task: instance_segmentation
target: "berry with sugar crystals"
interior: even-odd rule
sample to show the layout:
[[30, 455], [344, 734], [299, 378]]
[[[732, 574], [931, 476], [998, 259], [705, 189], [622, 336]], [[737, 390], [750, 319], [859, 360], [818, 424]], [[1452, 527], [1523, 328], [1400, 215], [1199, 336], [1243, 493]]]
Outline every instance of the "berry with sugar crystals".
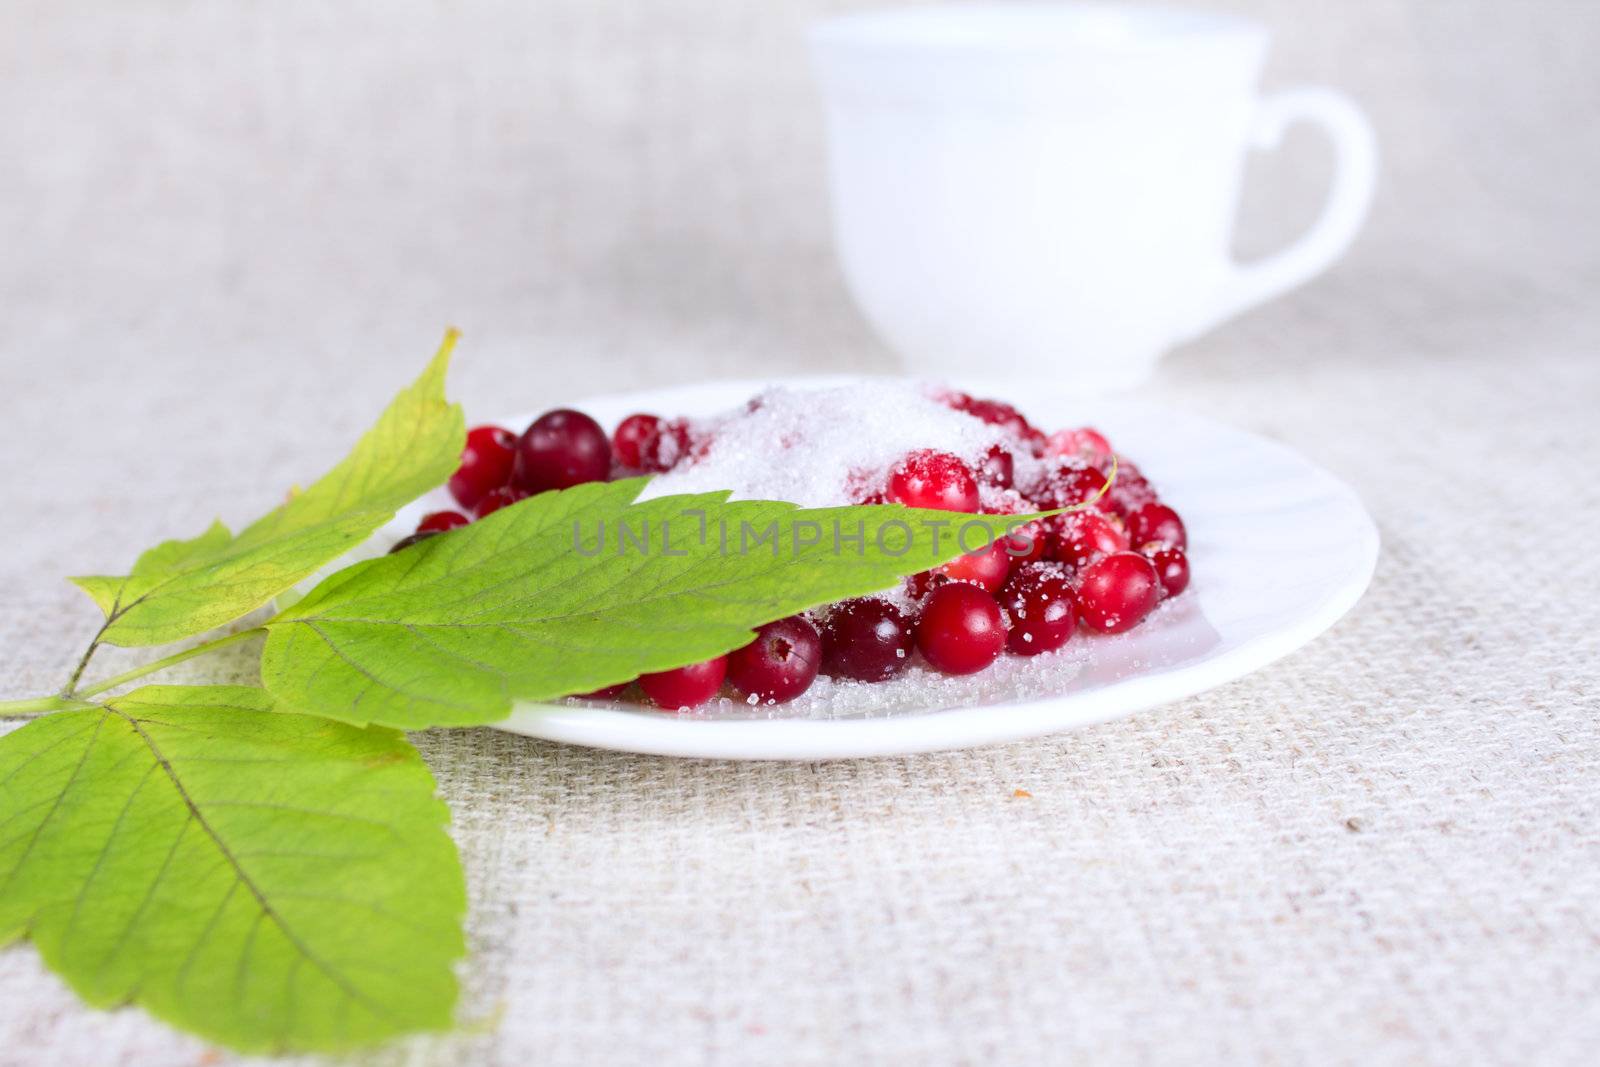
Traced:
[[395, 554], [438, 535], [438, 531], [419, 531], [399, 540], [388, 550], [389, 554]]
[[991, 665], [1005, 646], [1006, 633], [1000, 609], [994, 598], [979, 587], [964, 583], [950, 583], [933, 590], [924, 605], [916, 627], [916, 643], [931, 666], [945, 673], [961, 675], [974, 673]]
[[1043, 455], [1047, 442], [1046, 435], [1031, 425], [1028, 421], [1014, 406], [999, 400], [975, 398], [963, 393], [946, 394], [943, 399], [947, 406], [970, 415], [988, 424], [1002, 428], [1027, 445], [1034, 455]]
[[909, 455], [898, 464], [890, 474], [887, 490], [888, 500], [908, 507], [963, 512], [976, 512], [979, 505], [978, 486], [970, 469], [957, 457], [948, 453], [931, 450], [920, 450]]
[[1097, 463], [1109, 457], [1112, 453], [1109, 441], [1095, 429], [1088, 427], [1073, 429], [1062, 429], [1048, 437], [1045, 454], [1075, 456]]
[[1035, 521], [1021, 525], [1001, 539], [1014, 566], [1044, 560], [1049, 554], [1052, 547], [1052, 538], [1045, 521]]
[[517, 438], [509, 431], [496, 426], [487, 425], [474, 428], [468, 434], [460, 465], [449, 480], [448, 489], [462, 507], [472, 511], [485, 495], [510, 483], [514, 472]]
[[1153, 543], [1179, 548], [1187, 548], [1186, 530], [1178, 513], [1169, 506], [1153, 501], [1131, 510], [1126, 519], [1130, 542], [1141, 546]]
[[[1138, 489], [1154, 494], [1154, 489], [1138, 467], [1130, 460], [1120, 454], [1115, 456], [1116, 484], [1125, 489]], [[1109, 475], [1113, 465], [1109, 458], [1096, 465]]]
[[624, 419], [613, 433], [612, 445], [615, 456], [624, 467], [636, 470], [645, 469], [644, 447], [659, 435], [662, 420], [654, 415], [641, 413], [631, 415]]
[[524, 489], [513, 486], [509, 486], [492, 491], [482, 499], [475, 510], [476, 519], [482, 519], [498, 510], [527, 498], [530, 494]]
[[443, 532], [469, 524], [470, 519], [466, 516], [454, 511], [444, 510], [430, 513], [424, 516], [417, 526], [417, 532]]
[[583, 483], [606, 480], [610, 472], [611, 444], [603, 429], [589, 416], [571, 409], [557, 409], [540, 416], [524, 432], [517, 444], [515, 481], [518, 486], [533, 493], [566, 488]]
[[990, 448], [977, 468], [977, 478], [980, 483], [999, 489], [1012, 489], [1014, 484], [1014, 456], [999, 444]]
[[[689, 424], [684, 419], [674, 419], [661, 422], [652, 436], [641, 442], [640, 449], [641, 462], [639, 467], [647, 472], [660, 473], [671, 470], [681, 463], [693, 457], [695, 449]], [[705, 446], [710, 442], [701, 442]]]
[[1157, 573], [1164, 595], [1168, 597], [1176, 596], [1181, 593], [1188, 587], [1190, 580], [1190, 569], [1185, 550], [1179, 547], [1159, 548], [1148, 554]]
[[964, 555], [934, 569], [952, 581], [964, 581], [981, 587], [992, 593], [997, 591], [1004, 583], [1011, 569], [1012, 560], [1004, 539], [996, 539], [980, 550]]
[[[1039, 561], [1048, 554], [1050, 537], [1043, 521], [1036, 521], [1017, 526], [999, 539], [1006, 545], [1007, 553], [1013, 566], [1020, 563]], [[1040, 510], [1034, 503], [1013, 489], [999, 494], [992, 494], [982, 511], [987, 514], [1017, 515]]]
[[729, 654], [727, 658], [727, 679], [734, 689], [762, 704], [781, 704], [796, 698], [809, 688], [817, 676], [822, 659], [821, 636], [810, 622], [799, 616], [791, 616], [764, 625], [758, 629], [756, 639], [749, 644]]
[[1082, 567], [1108, 554], [1126, 550], [1130, 547], [1129, 538], [1114, 520], [1102, 513], [1091, 509], [1061, 515], [1054, 543], [1054, 558], [1076, 567]]
[[1070, 640], [1078, 621], [1076, 598], [1070, 584], [1059, 568], [1048, 565], [1029, 565], [1017, 569], [1007, 581], [998, 598], [1010, 618], [1007, 648], [1015, 654], [1034, 655], [1060, 648]]
[[875, 598], [860, 598], [835, 605], [822, 630], [824, 665], [830, 675], [866, 682], [880, 682], [901, 673], [909, 663], [914, 642], [911, 625], [899, 609], [886, 601]]
[[912, 576], [911, 591], [917, 597], [946, 582], [964, 582], [978, 586], [991, 593], [998, 591], [1005, 581], [1011, 567], [1011, 559], [1003, 539], [998, 539], [978, 551], [957, 558], [930, 570]]
[[1060, 462], [1047, 472], [1032, 489], [1031, 495], [1041, 508], [1046, 510], [1070, 507], [1096, 500], [1106, 483], [1105, 475], [1095, 467], [1082, 465], [1075, 461]]
[[726, 657], [720, 656], [714, 659], [662, 672], [644, 674], [638, 680], [641, 688], [649, 699], [664, 710], [682, 710], [699, 706], [716, 696], [726, 676], [727, 664]]
[[1121, 633], [1137, 625], [1158, 603], [1161, 589], [1157, 570], [1150, 560], [1136, 552], [1120, 551], [1103, 557], [1080, 572], [1078, 586], [1078, 604], [1080, 617], [1089, 628], [1104, 633]]
[[1032, 427], [1025, 418], [1014, 406], [1002, 401], [990, 399], [968, 399], [963, 407], [957, 408], [990, 425], [995, 425], [1019, 434]]
[[1053, 484], [1058, 493], [1056, 507], [1068, 507], [1093, 501], [1101, 494], [1106, 484], [1105, 476], [1098, 470], [1092, 467], [1067, 469], [1058, 472], [1058, 477]]
[[[1118, 456], [1115, 477], [1102, 502], [1104, 508], [1125, 518], [1145, 504], [1157, 501], [1158, 497], [1154, 488], [1135, 465]], [[1108, 462], [1102, 468], [1109, 473], [1111, 468]]]

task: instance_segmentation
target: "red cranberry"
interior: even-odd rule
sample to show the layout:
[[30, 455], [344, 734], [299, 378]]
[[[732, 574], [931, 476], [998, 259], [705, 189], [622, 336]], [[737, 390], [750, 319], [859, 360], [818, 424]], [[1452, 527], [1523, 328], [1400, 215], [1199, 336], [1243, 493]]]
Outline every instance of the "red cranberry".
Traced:
[[950, 583], [933, 590], [926, 601], [916, 628], [916, 643], [932, 667], [949, 674], [970, 674], [986, 668], [998, 657], [1006, 642], [1006, 632], [999, 607], [994, 598], [979, 587], [963, 583]]
[[388, 550], [389, 554], [395, 554], [438, 535], [438, 531], [419, 531], [399, 540]]
[[964, 412], [988, 424], [1002, 427], [1027, 445], [1034, 456], [1044, 456], [1047, 442], [1047, 436], [1031, 425], [1028, 421], [1015, 407], [1002, 401], [976, 398], [964, 393], [950, 391], [937, 398], [953, 410]]
[[[1144, 504], [1155, 502], [1158, 498], [1155, 490], [1132, 463], [1119, 457], [1114, 480], [1102, 501], [1104, 508], [1125, 518]], [[1104, 469], [1109, 472], [1110, 465], [1106, 464]]]
[[417, 528], [418, 532], [443, 532], [470, 524], [468, 517], [457, 512], [445, 510], [426, 514], [419, 523]]
[[[1019, 563], [1038, 561], [1045, 557], [1049, 548], [1049, 533], [1041, 521], [1022, 524], [1002, 538], [1013, 566]], [[983, 509], [984, 513], [991, 514], [1018, 515], [1039, 510], [1037, 506], [1012, 489], [991, 500]]]
[[998, 444], [989, 449], [977, 470], [977, 479], [983, 484], [1002, 489], [1011, 489], [1014, 484], [1014, 458], [1011, 453]]
[[501, 427], [486, 425], [474, 428], [468, 433], [460, 467], [449, 479], [448, 488], [459, 504], [470, 511], [490, 492], [509, 484], [513, 476], [517, 437]]
[[985, 494], [984, 504], [980, 511], [985, 514], [994, 514], [1015, 515], [1027, 513], [1036, 510], [1035, 504], [1014, 487]]
[[1004, 583], [1011, 567], [1011, 559], [1003, 540], [996, 540], [983, 549], [957, 558], [930, 570], [913, 576], [911, 589], [914, 595], [921, 596], [933, 588], [946, 582], [964, 582], [978, 586], [991, 593], [997, 592]]
[[635, 414], [629, 416], [619, 424], [612, 437], [612, 446], [616, 457], [623, 466], [636, 470], [645, 469], [643, 448], [659, 435], [662, 420], [656, 416], [648, 414]]
[[1149, 556], [1156, 570], [1164, 594], [1168, 597], [1176, 596], [1181, 593], [1188, 587], [1190, 580], [1190, 569], [1185, 550], [1179, 547], [1159, 548]]
[[1100, 462], [1112, 454], [1111, 446], [1105, 436], [1089, 426], [1076, 429], [1066, 429], [1058, 431], [1047, 439], [1046, 454], [1076, 456], [1095, 462]]
[[979, 506], [978, 487], [971, 471], [958, 457], [944, 452], [922, 450], [913, 453], [900, 462], [890, 475], [887, 490], [888, 500], [910, 507], [963, 512], [976, 512]]
[[609, 440], [599, 424], [585, 414], [569, 409], [557, 409], [541, 416], [530, 425], [518, 441], [515, 480], [517, 485], [534, 493], [567, 488], [578, 484], [605, 480], [610, 473], [611, 449]]
[[1023, 655], [1034, 655], [1060, 648], [1071, 638], [1078, 621], [1076, 598], [1070, 584], [1060, 570], [1047, 565], [1030, 565], [1017, 569], [1006, 583], [998, 598], [1011, 619], [1006, 645], [1011, 652]]
[[1102, 493], [1106, 485], [1105, 475], [1095, 468], [1089, 467], [1073, 471], [1062, 478], [1061, 483], [1064, 490], [1064, 502], [1061, 506], [1068, 506], [1090, 502]]
[[1078, 603], [1080, 616], [1089, 628], [1105, 633], [1120, 633], [1134, 627], [1155, 607], [1160, 595], [1159, 577], [1152, 562], [1136, 552], [1124, 551], [1108, 555], [1088, 566], [1079, 574]]
[[1098, 506], [1107, 512], [1125, 520], [1133, 511], [1155, 499], [1154, 495], [1138, 489], [1120, 490], [1114, 488], [1099, 500]]
[[818, 674], [822, 656], [820, 635], [810, 622], [799, 616], [791, 616], [759, 627], [755, 640], [727, 656], [727, 680], [739, 692], [764, 704], [781, 704], [796, 698], [809, 688]]
[[[1149, 491], [1153, 496], [1154, 490], [1149, 481], [1132, 461], [1121, 455], [1116, 455], [1116, 484], [1124, 489], [1139, 489]], [[1108, 459], [1097, 464], [1109, 476], [1112, 466]]]
[[1043, 433], [1034, 428], [1015, 407], [1002, 401], [990, 399], [976, 399], [964, 394], [952, 394], [946, 401], [948, 405], [956, 410], [962, 411], [988, 424], [1001, 427], [1016, 437], [1028, 443], [1035, 454], [1041, 454], [1047, 439]]
[[1082, 567], [1106, 555], [1129, 549], [1130, 541], [1118, 524], [1100, 512], [1091, 509], [1062, 515], [1054, 542], [1055, 558], [1076, 567]]
[[1127, 525], [1131, 543], [1143, 545], [1153, 542], [1178, 548], [1187, 548], [1186, 530], [1180, 517], [1174, 509], [1158, 502], [1150, 502], [1137, 507], [1128, 514]]
[[664, 710], [679, 710], [697, 707], [716, 696], [726, 676], [727, 666], [726, 656], [662, 672], [643, 674], [639, 680], [640, 687], [649, 699]]
[[825, 667], [830, 675], [866, 682], [882, 681], [901, 673], [909, 663], [914, 642], [910, 625], [898, 608], [882, 599], [862, 598], [841, 603], [833, 608], [822, 631]]
[[1031, 428], [1026, 418], [1013, 406], [1002, 401], [987, 399], [974, 399], [968, 401], [965, 407], [960, 409], [988, 424], [998, 426], [1016, 433], [1021, 434]]
[[494, 491], [485, 496], [479, 503], [475, 511], [475, 518], [482, 519], [496, 511], [527, 498], [530, 494], [526, 490], [513, 486], [508, 486]]
[[1105, 475], [1096, 468], [1069, 463], [1058, 466], [1047, 474], [1033, 492], [1033, 497], [1043, 509], [1050, 510], [1070, 507], [1095, 500], [1105, 485]]
[[694, 444], [688, 423], [680, 418], [662, 422], [654, 435], [641, 443], [641, 469], [655, 473], [669, 471], [692, 456]]
[[1052, 539], [1046, 524], [1040, 520], [1023, 525], [1003, 538], [1001, 543], [1005, 544], [1013, 565], [1040, 561], [1046, 558], [1052, 546]]

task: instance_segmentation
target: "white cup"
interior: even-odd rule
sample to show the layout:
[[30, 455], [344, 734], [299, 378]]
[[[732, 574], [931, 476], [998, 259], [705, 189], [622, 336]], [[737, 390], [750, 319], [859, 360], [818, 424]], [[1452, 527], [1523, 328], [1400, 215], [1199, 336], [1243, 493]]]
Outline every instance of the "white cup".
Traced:
[[[1321, 272], [1344, 251], [1362, 224], [1373, 191], [1377, 153], [1369, 124], [1348, 98], [1328, 88], [1300, 88], [1259, 97], [1255, 86], [1269, 42], [1265, 27], [1234, 17], [1138, 7], [995, 1], [850, 13], [818, 23], [810, 37], [826, 106], [836, 242], [848, 284], [868, 319], [915, 371], [933, 374], [984, 372], [1073, 376], [1087, 389], [1128, 386], [1147, 378], [1164, 350]], [[1229, 251], [1246, 148], [1274, 146], [1286, 126], [1303, 119], [1323, 124], [1336, 149], [1337, 173], [1321, 217], [1294, 245], [1257, 263], [1235, 264]]]

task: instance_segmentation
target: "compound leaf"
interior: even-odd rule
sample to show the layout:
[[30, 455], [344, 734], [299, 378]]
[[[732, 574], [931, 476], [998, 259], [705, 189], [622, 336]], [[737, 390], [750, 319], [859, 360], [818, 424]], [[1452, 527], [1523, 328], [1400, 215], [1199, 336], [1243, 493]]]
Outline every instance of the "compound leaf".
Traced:
[[0, 737], [0, 943], [27, 934], [46, 960], [89, 1004], [105, 1008], [132, 1000], [172, 1024], [245, 1051], [341, 1049], [408, 1031], [448, 1027], [457, 990], [451, 964], [463, 954], [464, 879], [431, 775], [402, 734], [379, 728], [362, 729], [310, 716], [275, 713], [272, 698], [255, 687], [146, 687], [107, 704], [51, 714]]
[[261, 671], [264, 684], [288, 706], [356, 723], [374, 722], [406, 729], [477, 724], [505, 717], [514, 699], [539, 700], [579, 693], [720, 655], [749, 642], [756, 626], [813, 606], [883, 589], [898, 579], [981, 547], [1029, 516], [980, 516], [882, 506], [809, 509], [772, 501], [729, 501], [725, 492], [634, 501], [645, 480], [633, 479], [550, 492], [497, 511], [478, 523], [429, 539], [399, 554], [361, 562], [332, 576], [269, 623]]

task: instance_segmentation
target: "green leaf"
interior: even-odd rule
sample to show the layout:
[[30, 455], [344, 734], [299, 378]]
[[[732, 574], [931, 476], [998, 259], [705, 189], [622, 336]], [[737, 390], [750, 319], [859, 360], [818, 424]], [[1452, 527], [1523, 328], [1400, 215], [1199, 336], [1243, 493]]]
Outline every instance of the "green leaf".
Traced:
[[[261, 672], [265, 686], [291, 707], [352, 722], [375, 722], [407, 729], [488, 722], [506, 716], [514, 698], [540, 700], [586, 691], [723, 654], [750, 641], [753, 627], [809, 607], [883, 589], [902, 577], [962, 554], [958, 533], [966, 526], [968, 551], [1011, 529], [1027, 516], [978, 516], [884, 506], [804, 510], [783, 502], [727, 500], [727, 493], [667, 497], [631, 504], [645, 482], [637, 479], [585, 485], [533, 498], [400, 553], [356, 564], [326, 579], [300, 602], [269, 622]], [[649, 537], [648, 553], [619, 540], [619, 524]], [[604, 528], [605, 549], [598, 548], [596, 531]]]
[[257, 688], [146, 687], [106, 705], [51, 714], [0, 738], [0, 942], [31, 935], [45, 961], [90, 1004], [106, 1008], [132, 1000], [172, 1024], [246, 1051], [340, 1049], [409, 1031], [449, 1027], [457, 991], [451, 964], [463, 954], [464, 880], [431, 775], [402, 734], [379, 728], [361, 729], [309, 716], [273, 713], [272, 698]]
[[234, 536], [219, 522], [193, 540], [165, 542], [144, 553], [127, 576], [92, 576], [71, 579], [94, 599], [108, 618], [101, 640], [127, 646], [164, 644], [213, 629], [251, 611], [369, 537], [404, 504], [446, 480], [459, 463], [465, 433], [461, 408], [444, 400], [444, 379], [456, 334], [452, 331], [424, 373], [395, 399], [346, 459], [313, 485]]

